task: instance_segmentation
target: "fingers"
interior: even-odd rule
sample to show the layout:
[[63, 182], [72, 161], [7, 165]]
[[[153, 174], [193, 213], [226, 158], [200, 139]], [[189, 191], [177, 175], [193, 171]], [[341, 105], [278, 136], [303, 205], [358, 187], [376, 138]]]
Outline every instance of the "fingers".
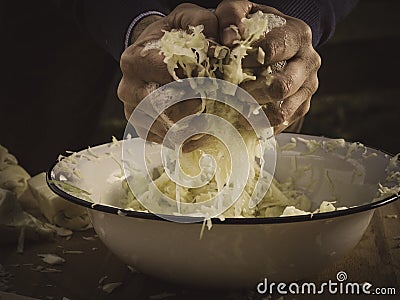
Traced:
[[164, 137], [169, 129], [172, 125], [172, 122], [164, 115], [159, 116], [156, 120], [149, 116], [144, 113], [139, 114], [135, 115], [135, 118], [130, 119], [130, 121], [134, 127], [137, 133], [141, 138], [154, 142], [158, 143], [162, 143]]
[[[152, 106], [152, 102], [146, 100], [139, 105], [142, 98], [135, 96], [137, 104], [132, 104], [129, 102], [124, 102], [124, 110], [126, 119], [130, 121], [136, 130], [139, 136], [155, 142], [161, 141], [174, 124], [183, 118], [200, 112], [202, 104], [200, 99], [192, 99], [177, 103], [169, 107], [163, 112], [160, 115], [158, 110]], [[131, 119], [131, 114], [136, 109], [135, 115]], [[153, 133], [150, 136], [147, 132]], [[139, 87], [137, 90], [141, 90]], [[157, 135], [158, 139], [155, 138]]]
[[[243, 34], [244, 30], [242, 19], [248, 16], [248, 14], [254, 13], [260, 10], [266, 13], [271, 13], [282, 17], [286, 20], [291, 20], [281, 27], [275, 28], [268, 33], [253, 46], [260, 46], [265, 51], [267, 64], [271, 64], [279, 61], [286, 60], [294, 56], [299, 50], [303, 40], [311, 36], [311, 31], [305, 23], [298, 19], [287, 16], [271, 7], [255, 4], [249, 1], [233, 0], [225, 0], [219, 4], [215, 12], [218, 19], [220, 31], [221, 42], [228, 47], [232, 47], [234, 41], [240, 39]], [[252, 65], [244, 66], [247, 67], [255, 67]], [[231, 26], [233, 25], [238, 29], [236, 30]], [[283, 52], [282, 49], [288, 49]]]
[[318, 80], [316, 76], [314, 78], [307, 82], [293, 95], [284, 100], [283, 101], [281, 107], [284, 116], [287, 121], [293, 121], [305, 115], [298, 109], [305, 101], [309, 100], [316, 91], [318, 86]]
[[297, 93], [283, 101], [281, 107], [281, 112], [286, 123], [280, 123], [279, 125], [275, 125], [275, 133], [277, 134], [285, 129], [304, 116], [309, 110], [312, 96], [315, 92], [318, 86], [318, 80], [316, 75], [311, 80], [307, 81], [303, 87], [301, 87]]
[[316, 92], [318, 85], [318, 79], [316, 73], [311, 79], [307, 80], [304, 84], [294, 95], [290, 96], [282, 101], [276, 102], [270, 102], [266, 104], [264, 110], [272, 126], [278, 127], [282, 129], [282, 130], [291, 124], [298, 119], [304, 116], [307, 112], [310, 106], [303, 103], [309, 102], [312, 96]]
[[[254, 45], [254, 47], [261, 47], [265, 54], [264, 64], [269, 65], [281, 61], [290, 59], [296, 55], [299, 51], [301, 47], [300, 39], [301, 39], [298, 35], [298, 30], [293, 31], [290, 25], [285, 25], [284, 27], [276, 28], [272, 30], [263, 38], [257, 41]], [[248, 58], [245, 62], [245, 65], [249, 65], [249, 63], [253, 63], [254, 67], [254, 61]]]
[[263, 37], [254, 43], [253, 47], [261, 47], [265, 53], [265, 64], [269, 65], [284, 60], [288, 60], [297, 55], [300, 55], [305, 46], [308, 46], [312, 44], [312, 33], [309, 26], [301, 20], [287, 16], [284, 16], [286, 22], [283, 26], [274, 28]]
[[[163, 85], [173, 81], [172, 77], [168, 71], [166, 66], [163, 60], [163, 56], [160, 55], [158, 50], [152, 50], [146, 51], [145, 55], [141, 53], [141, 50], [135, 52], [131, 55], [127, 54], [125, 55], [123, 54], [121, 58], [121, 69], [124, 75], [128, 78], [132, 80], [140, 80], [144, 82], [149, 83], [154, 82], [158, 84]], [[129, 62], [125, 64], [126, 59]]]
[[202, 105], [202, 101], [199, 99], [192, 99], [177, 103], [173, 105], [166, 110], [166, 115], [175, 123], [187, 116], [189, 116], [200, 112]]
[[[268, 85], [265, 78], [262, 76], [257, 76], [257, 81], [249, 81], [239, 85], [246, 90], [261, 104], [273, 101], [279, 101], [287, 98], [294, 94], [303, 86], [305, 82], [311, 80], [310, 78], [314, 78], [312, 82], [319, 82], [316, 79], [317, 72], [321, 64], [321, 60], [318, 54], [311, 48], [308, 54], [304, 56], [297, 56], [289, 61], [283, 69], [269, 76], [272, 76], [272, 82]], [[256, 72], [260, 73], [263, 68], [258, 68]], [[317, 85], [311, 89], [316, 89]]]
[[288, 121], [288, 124], [280, 124], [275, 126], [274, 129], [274, 133], [277, 134], [278, 134], [284, 130], [304, 116], [309, 111], [311, 103], [311, 98], [309, 98], [300, 105], [296, 111], [296, 113], [292, 115]]
[[[243, 67], [252, 68], [257, 77], [257, 81], [244, 83], [240, 86], [244, 88], [261, 104], [266, 104], [266, 112], [272, 125], [279, 130], [287, 125], [281, 125], [285, 121], [292, 122], [304, 114], [309, 109], [309, 100], [318, 87], [317, 71], [321, 64], [319, 56], [312, 47], [310, 29], [304, 22], [284, 15], [287, 22], [281, 27], [275, 28], [254, 44], [254, 48], [260, 47], [266, 55], [263, 64], [254, 58], [256, 51], [243, 61]], [[167, 69], [162, 57], [157, 49], [143, 51], [147, 41], [162, 36], [162, 30], [170, 30], [176, 28], [186, 29], [190, 26], [204, 25], [204, 32], [207, 37], [218, 40], [219, 32], [223, 43], [227, 46], [243, 34], [243, 27], [241, 20], [249, 14], [260, 9], [265, 12], [270, 12], [283, 16], [282, 14], [271, 8], [254, 4], [248, 1], [232, 0], [226, 0], [221, 2], [216, 11], [216, 15], [206, 9], [190, 4], [179, 5], [171, 14], [148, 27], [150, 38], [146, 37], [137, 39], [134, 45], [127, 49], [121, 59], [121, 68], [124, 75], [118, 90], [118, 95], [125, 104], [125, 113], [128, 118], [135, 108], [149, 93], [146, 84], [154, 82], [161, 85], [168, 83], [173, 80]], [[147, 124], [148, 120], [137, 121], [135, 126], [140, 136], [150, 125], [150, 134], [146, 137], [156, 142], [161, 142], [166, 133], [174, 123], [186, 116], [199, 112], [201, 105], [201, 101], [195, 99], [171, 106], [151, 125]], [[282, 61], [287, 61], [287, 65], [272, 75], [272, 80], [267, 83], [265, 76], [261, 76], [267, 66]], [[238, 30], [233, 30], [231, 25], [237, 26]], [[196, 145], [197, 141], [191, 143]]]
[[157, 40], [161, 38], [163, 34], [163, 30], [180, 29], [186, 29], [190, 26], [204, 25], [204, 31], [205, 35], [218, 39], [218, 22], [216, 17], [211, 11], [192, 4], [183, 4], [178, 6], [166, 17], [158, 20], [146, 27], [135, 43], [125, 50], [121, 58], [121, 69], [125, 80], [132, 82], [134, 81], [151, 82], [155, 82], [162, 85], [172, 81], [172, 77], [169, 73], [165, 64], [163, 61], [164, 57], [160, 55], [158, 49], [146, 49], [146, 44], [151, 41]]
[[[221, 41], [225, 45], [229, 47], [233, 46], [233, 42], [240, 39], [244, 29], [241, 20], [248, 15], [254, 5], [250, 1], [232, 0], [229, 1], [225, 0], [220, 3], [215, 11], [215, 15], [217, 16], [219, 24]], [[237, 26], [238, 31], [233, 29], [231, 25]]]
[[291, 62], [287, 64], [281, 72], [277, 72], [273, 77], [271, 85], [267, 89], [270, 97], [275, 100], [282, 100], [289, 97], [298, 91], [303, 84], [308, 78], [314, 70], [309, 67], [304, 59], [298, 58], [294, 58]]
[[285, 121], [285, 117], [281, 108], [279, 102], [268, 102], [263, 106], [263, 110], [267, 117], [269, 121], [271, 126], [275, 127], [281, 124]]
[[[250, 68], [257, 77], [255, 81], [244, 82], [240, 86], [250, 93], [259, 103], [265, 105], [265, 111], [272, 125], [281, 130], [287, 127], [281, 123], [292, 123], [308, 110], [307, 103], [318, 86], [317, 72], [321, 64], [321, 59], [312, 46], [312, 35], [310, 27], [301, 20], [287, 16], [272, 8], [262, 5], [255, 4], [248, 1], [230, 0], [223, 0], [215, 11], [219, 21], [221, 40], [225, 46], [234, 46], [233, 41], [239, 39], [243, 36], [243, 30], [242, 19], [253, 13], [260, 11], [277, 15], [284, 18], [286, 22], [282, 26], [273, 28], [252, 45], [254, 49], [249, 51], [242, 63], [243, 68]], [[288, 62], [282, 69], [269, 75], [265, 75], [267, 67], [282, 61]], [[233, 30], [231, 25], [235, 25], [239, 30]]]
[[[233, 0], [225, 0], [220, 3], [215, 12], [219, 23], [221, 40], [223, 44], [229, 47], [233, 46], [233, 42], [239, 39], [243, 33], [243, 24], [241, 20], [249, 14], [260, 10], [266, 13], [271, 13], [283, 17], [287, 22], [282, 26], [273, 29], [265, 35], [265, 37], [256, 42], [253, 46], [262, 48], [265, 53], [265, 61], [267, 65], [292, 58], [301, 50], [301, 46], [311, 41], [312, 35], [311, 30], [307, 24], [300, 20], [283, 14], [273, 8], [262, 5], [255, 4], [249, 1]], [[244, 62], [244, 67], [254, 67], [258, 66], [256, 57], [250, 55]], [[234, 30], [231, 25], [237, 26], [238, 30]]]
[[160, 142], [168, 129], [168, 127], [164, 124], [160, 118], [157, 118], [155, 122], [153, 123], [156, 113], [153, 109], [149, 111], [150, 107], [146, 104], [146, 112], [142, 111], [134, 116], [136, 117], [131, 119], [131, 115], [138, 105], [151, 91], [147, 88], [145, 83], [132, 82], [123, 77], [118, 88], [118, 97], [124, 104], [124, 112], [126, 119], [130, 121], [141, 138], [146, 138], [151, 141]]
[[[288, 22], [287, 24], [279, 28], [275, 28], [265, 35], [265, 37], [260, 39], [253, 45], [256, 49], [261, 48], [264, 52], [265, 56], [264, 61], [264, 65], [270, 65], [282, 61], [286, 61], [296, 56], [300, 55], [304, 45], [309, 45], [306, 43], [302, 41], [309, 38], [310, 45], [311, 43], [311, 36], [308, 38], [307, 29], [299, 30], [297, 22]], [[243, 61], [243, 67], [249, 68], [260, 67], [261, 65], [257, 58], [258, 51], [252, 51]], [[306, 28], [310, 28], [307, 25]]]
[[131, 81], [124, 77], [121, 80], [118, 87], [117, 92], [118, 97], [124, 104], [126, 118], [129, 119], [130, 116], [134, 109], [142, 99], [148, 95], [149, 91], [146, 89], [144, 84], [140, 84], [136, 81]]
[[187, 29], [191, 26], [203, 25], [204, 27], [203, 33], [204, 33], [206, 37], [216, 40], [218, 40], [218, 20], [215, 14], [207, 9], [190, 3], [184, 3], [179, 5], [165, 18], [167, 30], [174, 29]]
[[[159, 86], [174, 81], [164, 62], [164, 57], [159, 53], [159, 49], [152, 49], [147, 47], [148, 43], [158, 40], [163, 36], [163, 30], [181, 29], [186, 30], [190, 26], [204, 25], [203, 33], [209, 38], [218, 40], [218, 20], [214, 13], [204, 8], [188, 3], [177, 6], [169, 15], [154, 22], [146, 27], [131, 46], [126, 49], [121, 58], [121, 68], [123, 76], [118, 88], [118, 96], [124, 104], [124, 110], [126, 118], [129, 119], [132, 113], [143, 99], [152, 91], [148, 86], [152, 84]], [[157, 114], [154, 109], [145, 105], [144, 110], [149, 109], [149, 111], [141, 111], [140, 115], [131, 121], [136, 130], [140, 136], [156, 142], [161, 142], [166, 133], [174, 123], [186, 116], [199, 112], [201, 105], [201, 101], [197, 99], [183, 102], [169, 108], [153, 121]], [[176, 72], [183, 77], [183, 74], [178, 73], [183, 71], [178, 69]]]

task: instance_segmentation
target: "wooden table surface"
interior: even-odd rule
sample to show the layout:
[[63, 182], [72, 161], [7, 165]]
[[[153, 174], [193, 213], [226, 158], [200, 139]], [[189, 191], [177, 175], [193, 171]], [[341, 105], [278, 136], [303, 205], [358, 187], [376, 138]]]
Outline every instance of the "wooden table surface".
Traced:
[[[9, 290], [21, 295], [42, 299], [61, 299], [65, 297], [72, 300], [85, 299], [221, 299], [267, 299], [257, 295], [256, 289], [245, 291], [226, 290], [222, 291], [208, 290], [195, 290], [170, 284], [130, 270], [109, 251], [99, 240], [92, 229], [84, 232], [75, 232], [70, 240], [59, 238], [54, 242], [27, 243], [23, 254], [16, 254], [15, 245], [1, 246], [0, 264], [13, 276], [8, 280]], [[400, 202], [398, 201], [376, 210], [369, 227], [362, 239], [355, 249], [344, 258], [324, 271], [316, 278], [311, 278], [306, 281], [320, 283], [330, 280], [336, 280], [336, 274], [340, 271], [346, 272], [348, 276], [348, 282], [369, 282], [375, 287], [395, 287], [397, 296], [385, 296], [394, 299], [399, 298], [400, 291]], [[65, 258], [66, 262], [62, 265], [54, 267], [62, 271], [58, 273], [45, 273], [35, 270], [38, 265], [45, 265], [37, 255], [43, 253], [55, 253]], [[103, 283], [122, 282], [110, 295], [99, 288], [99, 280], [105, 276]], [[325, 294], [317, 299], [364, 299], [365, 296], [353, 297], [342, 295], [333, 296]], [[303, 299], [318, 298], [304, 295], [290, 297], [286, 295], [283, 299]], [[65, 254], [63, 250], [77, 250], [84, 252], [80, 254]], [[12, 299], [9, 295], [0, 293], [0, 299]], [[383, 296], [368, 296], [368, 299], [382, 299]], [[393, 215], [399, 216], [394, 219]], [[92, 237], [87, 240], [83, 238]]]

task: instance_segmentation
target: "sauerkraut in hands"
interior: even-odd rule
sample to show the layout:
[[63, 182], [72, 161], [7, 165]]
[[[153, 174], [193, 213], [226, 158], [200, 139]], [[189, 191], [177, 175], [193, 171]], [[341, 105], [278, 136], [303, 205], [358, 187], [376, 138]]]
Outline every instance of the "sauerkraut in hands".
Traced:
[[[152, 23], [143, 29], [141, 22], [136, 26], [133, 33], [132, 45], [125, 50], [121, 57], [120, 63], [123, 76], [118, 88], [118, 96], [124, 104], [125, 117], [129, 119], [133, 111], [137, 106], [145, 97], [159, 86], [174, 81], [173, 74], [170, 73], [157, 45], [160, 40], [166, 31], [177, 30], [184, 32], [189, 29], [189, 26], [202, 26], [202, 34], [213, 40], [217, 40], [218, 34], [218, 21], [214, 13], [206, 9], [193, 4], [186, 3], [178, 6], [166, 17], [154, 16], [146, 17], [141, 21], [145, 23], [148, 18], [151, 18]], [[183, 105], [177, 105], [166, 110], [165, 114], [154, 123], [147, 138], [149, 140], [160, 143], [168, 130], [175, 122], [184, 117], [201, 111], [201, 101], [195, 99], [186, 101]], [[198, 41], [194, 39], [184, 45], [180, 44], [170, 44], [171, 51], [189, 53], [189, 47], [196, 47], [202, 53], [206, 53], [203, 49], [205, 45], [194, 45]], [[139, 131], [143, 124], [137, 123], [133, 125]], [[182, 70], [177, 70], [180, 76], [184, 77]], [[138, 30], [144, 30], [139, 34], [134, 34]], [[203, 43], [208, 43], [208, 41], [203, 41]]]
[[[277, 134], [307, 113], [309, 109], [311, 97], [316, 91], [318, 87], [317, 72], [321, 64], [321, 59], [313, 47], [312, 34], [310, 27], [302, 20], [285, 15], [273, 8], [248, 1], [236, 0], [224, 0], [218, 6], [215, 12], [219, 21], [220, 37], [223, 45], [230, 47], [235, 45], [236, 41], [244, 38], [248, 25], [247, 17], [252, 14], [260, 12], [277, 16], [285, 19], [285, 23], [267, 32], [252, 44], [253, 48], [243, 61], [243, 68], [252, 70], [258, 79], [242, 83], [241, 87], [248, 91], [260, 104], [265, 104], [265, 111]], [[278, 70], [274, 74], [269, 86], [265, 85], [263, 76], [267, 68], [278, 63]], [[288, 63], [282, 68], [280, 63], [284, 61]], [[259, 48], [264, 54], [260, 58], [260, 53]]]
[[[252, 44], [260, 38], [266, 30], [285, 24], [285, 20], [279, 16], [258, 12], [243, 21], [248, 27], [244, 34], [244, 39], [237, 41], [232, 49], [210, 42], [203, 33], [203, 26], [190, 26], [188, 31], [180, 30], [165, 31], [163, 36], [160, 40], [147, 42], [142, 51], [150, 51], [159, 50], [163, 56], [167, 69], [173, 78], [177, 80], [196, 77], [220, 77], [234, 84], [229, 86], [216, 83], [219, 89], [223, 89], [224, 96], [228, 98], [236, 93], [237, 85], [257, 78], [251, 69], [242, 69], [242, 62], [248, 51], [252, 50]], [[247, 147], [250, 170], [244, 190], [238, 199], [218, 217], [270, 217], [310, 213], [311, 202], [303, 191], [296, 189], [291, 182], [280, 183], [273, 179], [271, 187], [269, 187], [271, 176], [263, 171], [263, 155], [266, 144], [259, 141], [266, 141], [269, 136], [257, 136], [251, 127], [246, 122], [240, 112], [223, 103], [202, 97], [202, 103], [203, 111], [226, 119], [238, 130]], [[169, 214], [171, 205], [164, 201], [162, 195], [172, 199], [179, 203], [204, 203], [217, 196], [222, 190], [228, 186], [228, 179], [232, 172], [243, 172], [239, 169], [232, 170], [230, 153], [218, 139], [213, 137], [207, 137], [196, 149], [180, 154], [180, 162], [183, 172], [193, 177], [200, 173], [199, 161], [206, 154], [212, 155], [216, 161], [217, 167], [216, 173], [208, 184], [195, 188], [190, 188], [177, 185], [163, 168], [159, 168], [153, 171], [154, 186], [148, 185], [144, 174], [138, 171], [130, 170], [132, 175], [128, 184], [124, 181], [124, 187], [127, 191], [128, 196], [122, 206], [138, 210], [146, 210], [147, 206], [142, 203], [157, 203], [156, 208], [151, 212]], [[251, 197], [255, 191], [257, 181], [261, 181], [261, 186], [265, 186], [266, 196], [253, 204], [255, 199]], [[192, 212], [196, 215], [206, 216], [216, 216], [216, 207], [204, 205], [201, 210]], [[269, 85], [273, 77], [272, 67], [268, 66], [263, 74], [265, 87]], [[196, 80], [192, 80], [194, 89], [199, 88]], [[259, 113], [256, 106], [251, 112], [255, 115]], [[261, 61], [263, 54], [263, 49], [258, 49]], [[169, 117], [165, 114], [163, 122]], [[270, 125], [266, 121], [265, 128]], [[134, 191], [135, 195], [130, 191], [131, 187]], [[325, 208], [326, 204], [317, 211]], [[183, 72], [184, 76], [178, 73]]]
[[[121, 61], [121, 66], [124, 76], [119, 87], [119, 96], [125, 103], [125, 112], [128, 117], [143, 97], [169, 81], [195, 77], [203, 77], [220, 78], [232, 83], [234, 88], [223, 90], [226, 95], [235, 95], [236, 86], [252, 82], [256, 82], [249, 91], [275, 89], [277, 75], [286, 65], [285, 59], [272, 63], [261, 44], [257, 45], [273, 28], [285, 26], [287, 20], [281, 16], [259, 10], [249, 10], [240, 20], [240, 24], [232, 24], [229, 28], [237, 33], [238, 38], [226, 46], [217, 43], [211, 24], [216, 20], [196, 6], [185, 6], [179, 6], [166, 18], [175, 22], [170, 28], [161, 26], [162, 35], [152, 34], [152, 30], [159, 29], [164, 18], [148, 26], [144, 32], [148, 31], [149, 35], [140, 35], [133, 45], [125, 51]], [[222, 215], [231, 217], [250, 216], [274, 216], [304, 213], [311, 208], [310, 200], [301, 192], [286, 184], [286, 188], [275, 181], [269, 189], [270, 175], [262, 171], [264, 150], [266, 137], [257, 136], [243, 119], [240, 112], [234, 111], [225, 104], [202, 97], [172, 106], [165, 110], [152, 126], [147, 136], [142, 136], [143, 129], [139, 119], [130, 118], [140, 136], [160, 143], [165, 135], [175, 122], [187, 115], [204, 112], [216, 115], [226, 119], [237, 128], [246, 144], [250, 166], [250, 172], [243, 192], [235, 203]], [[196, 137], [195, 147], [189, 147], [189, 151], [180, 155], [180, 163], [185, 173], [195, 177], [199, 172], [199, 160], [205, 154], [211, 154], [216, 161], [217, 171], [209, 183], [197, 188], [190, 188], [179, 186], [162, 170], [157, 170], [158, 175], [155, 179], [155, 188], [168, 197], [174, 199], [179, 203], [200, 203], [208, 201], [229, 185], [230, 172], [237, 172], [241, 170], [231, 170], [230, 152], [217, 139], [209, 137], [205, 139]], [[156, 69], [157, 75], [146, 74], [144, 82], [138, 72], [144, 73], [139, 63], [134, 68], [130, 63], [130, 56], [140, 56], [141, 61], [162, 59], [163, 65]], [[151, 198], [156, 201], [151, 185], [148, 189], [128, 197], [126, 206], [136, 209], [144, 210], [141, 205]], [[266, 114], [283, 115], [283, 103], [281, 98], [278, 102], [266, 93], [263, 100], [257, 99], [264, 106]], [[268, 200], [257, 206], [253, 203], [252, 195], [255, 191], [257, 180], [265, 181]], [[183, 27], [184, 14], [190, 9], [209, 16], [208, 21], [195, 25], [192, 20]], [[245, 67], [245, 59], [256, 55], [258, 66]], [[294, 120], [278, 117], [279, 121], [272, 125], [288, 126]], [[133, 187], [148, 186], [140, 183], [143, 179], [138, 172], [134, 177]], [[212, 211], [216, 207], [204, 207], [203, 216], [215, 215]], [[130, 85], [132, 80], [139, 80], [141, 87]], [[279, 108], [279, 112], [269, 109], [268, 103]], [[253, 110], [254, 115], [259, 113], [260, 106]], [[217, 12], [225, 11], [223, 7], [217, 8]]]
[[[123, 76], [118, 89], [118, 96], [124, 103], [125, 114], [127, 119], [142, 99], [159, 86], [180, 78], [195, 76], [214, 76], [239, 85], [246, 90], [262, 105], [277, 134], [305, 114], [309, 109], [311, 97], [318, 87], [317, 71], [320, 66], [320, 58], [313, 48], [310, 28], [301, 20], [287, 16], [272, 8], [247, 1], [222, 1], [214, 12], [192, 4], [184, 4], [177, 6], [167, 17], [151, 16], [145, 18], [135, 26], [132, 39], [133, 44], [125, 50], [121, 58], [121, 67]], [[154, 124], [147, 139], [160, 143], [166, 132], [176, 121], [188, 115], [202, 111], [202, 107], [199, 100], [190, 100], [170, 108]], [[164, 45], [165, 53], [161, 53], [159, 44], [162, 37], [169, 46]], [[192, 38], [180, 39], [181, 44], [174, 38], [181, 35]], [[183, 55], [185, 59], [179, 63], [176, 58]], [[164, 32], [175, 32], [166, 38]], [[175, 54], [168, 58], [168, 53]], [[137, 123], [135, 127], [142, 126]]]

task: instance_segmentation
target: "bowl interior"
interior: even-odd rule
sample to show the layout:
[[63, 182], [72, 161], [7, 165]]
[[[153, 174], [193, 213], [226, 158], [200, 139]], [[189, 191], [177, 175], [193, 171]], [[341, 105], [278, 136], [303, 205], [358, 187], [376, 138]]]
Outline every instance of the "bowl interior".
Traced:
[[[283, 133], [276, 137], [277, 143], [282, 151], [278, 151], [275, 173], [275, 178], [282, 183], [291, 178], [296, 188], [304, 190], [313, 203], [312, 209], [318, 208], [322, 201], [336, 201], [335, 207], [353, 207], [367, 204], [377, 200], [378, 183], [383, 183], [387, 176], [386, 169], [389, 163], [391, 156], [380, 151], [351, 143], [342, 144], [329, 138]], [[50, 172], [50, 179], [67, 183], [67, 185], [57, 185], [57, 189], [61, 190], [66, 194], [85, 201], [91, 201], [96, 204], [103, 204], [122, 208], [119, 200], [125, 197], [125, 192], [122, 187], [122, 182], [124, 178], [121, 163], [122, 150], [121, 143], [114, 142], [81, 151], [58, 162]], [[130, 148], [136, 150], [131, 154], [133, 158], [143, 154], [143, 141], [138, 138], [123, 141], [131, 144]], [[150, 168], [160, 165], [159, 145], [150, 145], [151, 159]], [[86, 192], [78, 191], [68, 185], [76, 187]], [[318, 143], [319, 147], [312, 147]], [[265, 157], [267, 164], [269, 157]]]

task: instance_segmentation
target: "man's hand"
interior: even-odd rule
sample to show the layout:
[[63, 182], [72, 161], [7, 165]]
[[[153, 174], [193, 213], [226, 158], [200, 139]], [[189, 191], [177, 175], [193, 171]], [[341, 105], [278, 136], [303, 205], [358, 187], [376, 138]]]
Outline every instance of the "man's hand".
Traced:
[[[189, 25], [193, 26], [204, 25], [204, 33], [206, 37], [217, 40], [218, 34], [218, 22], [215, 14], [208, 10], [190, 3], [178, 5], [167, 17], [151, 16], [151, 20], [146, 18], [134, 28], [137, 30], [132, 33], [133, 44], [125, 50], [122, 55], [120, 64], [123, 76], [118, 88], [118, 96], [124, 104], [124, 109], [127, 120], [139, 103], [152, 91], [152, 87], [159, 85], [163, 85], [173, 81], [163, 60], [164, 56], [160, 55], [158, 49], [143, 51], [144, 47], [148, 42], [159, 40], [163, 35], [163, 30], [169, 31], [173, 29], [180, 29], [187, 30]], [[156, 142], [161, 143], [164, 136], [173, 123], [184, 117], [195, 113], [199, 111], [201, 106], [201, 100], [188, 100], [183, 103], [179, 103], [167, 110], [163, 116], [158, 118], [151, 128], [147, 139]], [[148, 131], [146, 127], [140, 124], [140, 120], [133, 120], [134, 126], [138, 133], [142, 138], [146, 138], [143, 134]]]
[[[220, 36], [221, 41], [225, 46], [232, 47], [234, 41], [240, 39], [244, 29], [241, 20], [248, 15], [260, 10], [266, 13], [271, 13], [283, 17], [286, 21], [285, 25], [273, 29], [253, 46], [263, 48], [265, 55], [265, 61], [263, 66], [258, 61], [256, 55], [250, 55], [243, 60], [243, 67], [252, 68], [258, 74], [265, 70], [268, 65], [283, 61], [288, 62], [281, 70], [274, 73], [272, 82], [268, 87], [263, 79], [258, 76], [256, 81], [245, 82], [240, 86], [248, 91], [260, 104], [267, 104], [265, 111], [271, 123], [275, 128], [275, 132], [279, 133], [292, 123], [306, 114], [309, 110], [311, 97], [316, 91], [318, 87], [317, 72], [321, 64], [321, 58], [312, 47], [312, 33], [310, 27], [301, 20], [285, 15], [273, 8], [242, 0], [224, 0], [218, 6], [215, 12], [219, 22]], [[239, 34], [229, 26], [234, 25], [238, 27]]]

